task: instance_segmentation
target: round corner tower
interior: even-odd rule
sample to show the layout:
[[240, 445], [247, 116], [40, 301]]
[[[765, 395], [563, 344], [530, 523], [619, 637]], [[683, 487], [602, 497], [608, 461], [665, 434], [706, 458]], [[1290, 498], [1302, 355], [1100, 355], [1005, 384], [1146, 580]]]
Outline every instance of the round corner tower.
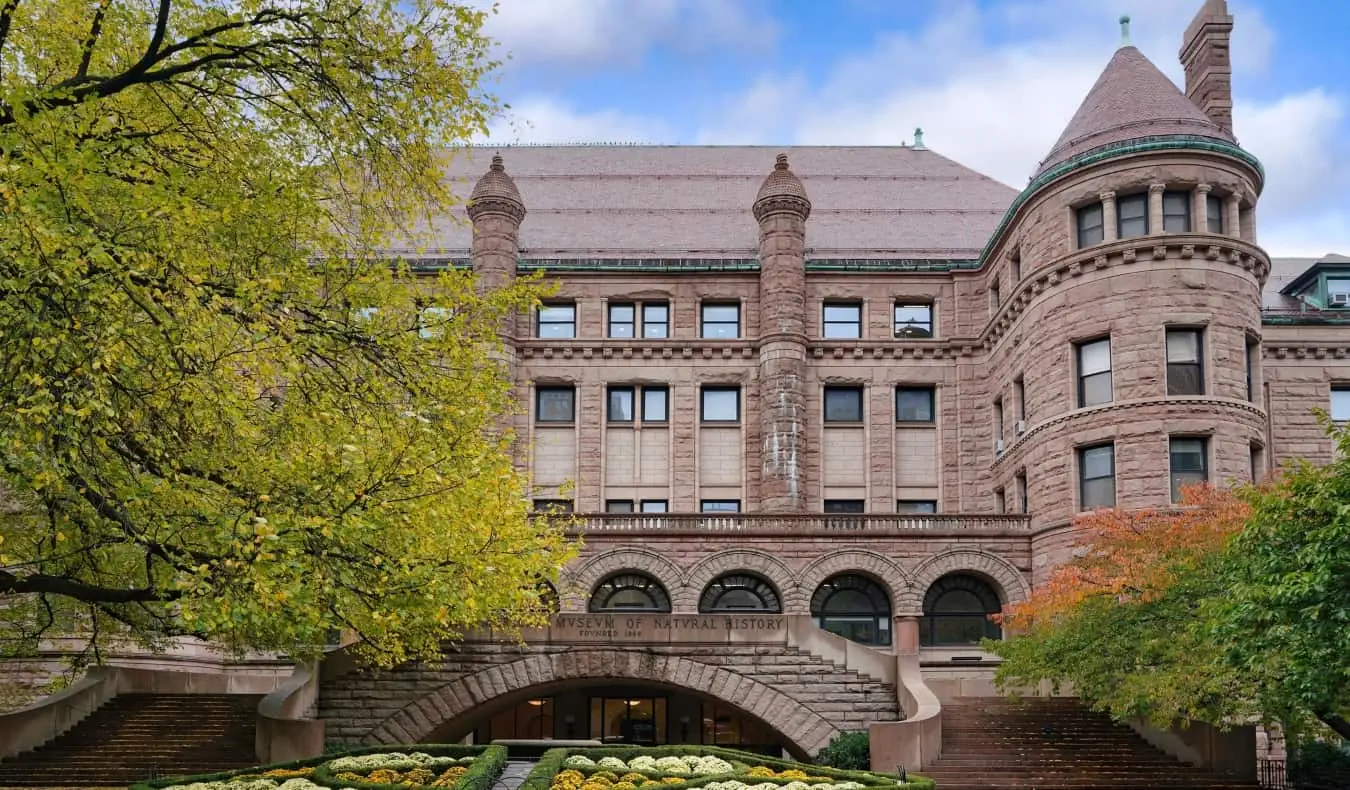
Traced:
[[[480, 292], [503, 287], [511, 283], [515, 276], [519, 246], [518, 235], [526, 210], [515, 182], [505, 169], [503, 157], [498, 154], [492, 157], [489, 168], [476, 183], [468, 203], [467, 212], [472, 224], [471, 266]], [[508, 346], [515, 333], [514, 320], [509, 317], [503, 321], [500, 331]]]

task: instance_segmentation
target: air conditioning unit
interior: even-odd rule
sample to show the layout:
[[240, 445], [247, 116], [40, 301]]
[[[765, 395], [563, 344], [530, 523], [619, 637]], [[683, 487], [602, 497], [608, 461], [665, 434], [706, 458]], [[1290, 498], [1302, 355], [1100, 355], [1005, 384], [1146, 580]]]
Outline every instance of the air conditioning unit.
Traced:
[[1015, 432], [1018, 437], [1024, 434], [1027, 428], [1027, 424], [1025, 420], [1018, 420], [1015, 424]]
[[1001, 456], [1004, 451], [1004, 442], [1001, 438], [996, 440], [995, 445], [995, 450], [996, 456]]
[[1350, 306], [1350, 292], [1339, 292], [1330, 294], [1330, 305], [1338, 307], [1345, 307]]

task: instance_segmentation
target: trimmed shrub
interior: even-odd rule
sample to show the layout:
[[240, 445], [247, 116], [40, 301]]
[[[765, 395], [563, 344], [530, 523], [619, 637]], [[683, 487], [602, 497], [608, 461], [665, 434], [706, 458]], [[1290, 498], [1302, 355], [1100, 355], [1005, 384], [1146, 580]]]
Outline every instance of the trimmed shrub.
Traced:
[[822, 748], [815, 757], [815, 763], [845, 770], [868, 770], [870, 766], [870, 741], [868, 732], [864, 731], [841, 732], [835, 736], [826, 747]]

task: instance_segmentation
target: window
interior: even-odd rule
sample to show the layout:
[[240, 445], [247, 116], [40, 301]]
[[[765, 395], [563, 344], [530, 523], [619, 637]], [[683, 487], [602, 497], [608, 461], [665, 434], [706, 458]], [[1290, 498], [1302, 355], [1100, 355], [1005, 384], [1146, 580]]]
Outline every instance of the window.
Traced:
[[897, 500], [896, 512], [899, 514], [935, 514], [937, 511], [937, 502], [933, 500]]
[[1260, 345], [1259, 340], [1248, 338], [1245, 345], [1246, 355], [1245, 359], [1246, 387], [1247, 399], [1252, 402], [1256, 402], [1255, 383], [1257, 362], [1260, 357]]
[[[626, 694], [623, 698], [603, 697], [590, 697], [589, 729], [590, 739], [609, 744], [634, 744], [647, 746], [668, 743], [668, 731], [667, 698], [661, 697], [629, 698]], [[575, 737], [571, 734], [574, 723], [566, 723], [571, 716], [565, 716], [564, 721], [568, 739]]]
[[1009, 258], [1009, 263], [1010, 281], [1014, 287], [1021, 281], [1021, 264], [1020, 249], [1014, 249]]
[[700, 501], [700, 511], [706, 513], [736, 513], [740, 512], [740, 500], [719, 500], [705, 499]]
[[1263, 476], [1262, 473], [1264, 469], [1264, 457], [1263, 446], [1253, 443], [1250, 447], [1250, 478], [1252, 483], [1259, 483]]
[[1187, 233], [1191, 231], [1191, 196], [1189, 192], [1175, 191], [1165, 191], [1162, 198], [1163, 208], [1163, 231], [1169, 233]]
[[1343, 422], [1350, 421], [1350, 385], [1333, 385], [1331, 389], [1330, 410], [1330, 419], [1335, 422]]
[[826, 386], [824, 390], [824, 419], [827, 423], [850, 422], [854, 423], [863, 421], [863, 388], [858, 386]]
[[629, 572], [625, 572], [609, 577], [597, 586], [590, 598], [587, 609], [591, 612], [639, 611], [666, 613], [671, 611], [670, 598], [661, 584], [644, 574]]
[[1327, 293], [1327, 306], [1334, 308], [1343, 308], [1350, 307], [1350, 278], [1339, 277], [1326, 279]]
[[534, 499], [532, 505], [534, 511], [542, 513], [572, 513], [574, 509], [573, 500], [557, 499]]
[[1112, 400], [1111, 352], [1109, 337], [1077, 344], [1078, 390], [1078, 404], [1080, 408], [1107, 403]]
[[999, 285], [995, 282], [990, 284], [989, 288], [991, 307], [991, 312], [996, 312], [1001, 303], [1001, 290]]
[[699, 613], [715, 613], [753, 611], [764, 612], [782, 612], [780, 596], [770, 583], [760, 576], [746, 572], [737, 572], [720, 577], [709, 584], [700, 597], [699, 606]]
[[628, 303], [610, 303], [608, 307], [609, 319], [609, 337], [626, 339], [635, 337], [635, 318], [636, 308], [634, 304]]
[[1018, 512], [1024, 514], [1029, 513], [1029, 499], [1027, 477], [1025, 471], [1020, 471], [1015, 477], [1015, 489], [1016, 491]]
[[872, 580], [855, 574], [841, 574], [829, 578], [816, 589], [810, 603], [810, 613], [822, 629], [862, 644], [888, 646], [891, 642], [890, 622], [891, 618], [891, 604], [887, 593]]
[[443, 333], [445, 328], [453, 318], [453, 312], [450, 308], [442, 307], [425, 307], [419, 313], [419, 337], [426, 339], [437, 337]]
[[914, 339], [919, 338], [930, 338], [934, 337], [933, 308], [931, 304], [915, 303], [896, 303], [894, 307], [894, 334], [896, 338]]
[[649, 339], [664, 339], [669, 338], [669, 304], [665, 302], [657, 302], [655, 303], [643, 303], [642, 308], [642, 337]]
[[997, 450], [1001, 451], [1004, 437], [1004, 414], [1002, 398], [997, 398], [993, 404], [993, 429], [995, 446]]
[[860, 303], [825, 303], [823, 309], [823, 338], [851, 339], [862, 338], [862, 307]]
[[865, 504], [864, 500], [852, 499], [825, 499], [823, 505], [825, 514], [853, 514], [865, 512]]
[[898, 387], [896, 391], [896, 410], [898, 422], [935, 422], [935, 389], [931, 387]]
[[668, 512], [668, 500], [660, 499], [643, 499], [640, 504], [640, 509], [642, 513], [664, 513]]
[[1027, 417], [1025, 395], [1025, 382], [1023, 377], [1019, 376], [1013, 380], [1014, 396], [1015, 420], [1019, 421], [1025, 421]]
[[1006, 513], [1006, 496], [1004, 488], [998, 488], [994, 490], [995, 500], [995, 512], [998, 514], [1002, 514]]
[[702, 303], [702, 330], [701, 337], [707, 339], [732, 339], [740, 337], [740, 305], [736, 303]]
[[1182, 487], [1208, 482], [1207, 463], [1207, 440], [1202, 438], [1171, 437], [1170, 442], [1171, 501], [1178, 504], [1182, 499], [1181, 492]]
[[1219, 196], [1211, 194], [1206, 197], [1206, 208], [1207, 228], [1209, 233], [1218, 234], [1223, 233], [1225, 229], [1224, 214], [1224, 200]]
[[538, 338], [553, 339], [574, 338], [576, 334], [576, 304], [546, 304], [538, 307], [537, 334]]
[[631, 423], [635, 421], [634, 406], [635, 389], [630, 386], [617, 387], [612, 385], [608, 390], [608, 409], [607, 418], [610, 423]]
[[669, 391], [667, 387], [647, 386], [641, 388], [642, 396], [642, 420], [646, 423], [664, 423], [669, 420], [668, 411]]
[[1118, 199], [1118, 238], [1122, 239], [1146, 235], [1149, 231], [1148, 218], [1148, 194], [1141, 193]]
[[998, 639], [1002, 636], [999, 627], [989, 619], [990, 615], [1000, 612], [1002, 605], [998, 595], [989, 584], [978, 578], [967, 574], [950, 574], [939, 579], [928, 589], [924, 599], [920, 635], [920, 646], [977, 645], [983, 638]]
[[701, 419], [705, 422], [718, 422], [735, 423], [739, 421], [739, 388], [722, 386], [704, 386], [701, 391], [702, 403]]
[[1202, 359], [1202, 331], [1193, 329], [1168, 329], [1166, 336], [1167, 395], [1201, 395], [1205, 392]]
[[1089, 510], [1099, 508], [1111, 508], [1115, 506], [1114, 449], [1113, 443], [1079, 449], [1078, 455], [1080, 482], [1080, 510]]
[[1077, 209], [1077, 226], [1078, 246], [1082, 248], [1091, 246], [1101, 243], [1104, 239], [1103, 207], [1101, 203], [1096, 203]]
[[631, 500], [612, 500], [606, 500], [605, 507], [605, 512], [610, 513], [623, 513], [630, 514], [634, 512], [634, 506]]
[[574, 409], [575, 391], [573, 387], [567, 386], [541, 386], [536, 389], [536, 422], [543, 423], [570, 423], [574, 421]]

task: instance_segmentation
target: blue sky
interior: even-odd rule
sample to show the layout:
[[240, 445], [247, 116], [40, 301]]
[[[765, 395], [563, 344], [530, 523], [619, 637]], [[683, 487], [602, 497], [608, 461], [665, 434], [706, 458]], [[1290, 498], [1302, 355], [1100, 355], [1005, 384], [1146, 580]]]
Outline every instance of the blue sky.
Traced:
[[[512, 109], [492, 130], [489, 142], [639, 142], [673, 144], [900, 144], [922, 126], [928, 147], [1020, 189], [1050, 147], [1119, 43], [1119, 14], [1130, 13], [1132, 41], [1176, 82], [1183, 81], [1177, 55], [1183, 31], [1203, 0], [501, 0], [487, 29], [509, 56], [494, 90]], [[1350, 30], [1350, 0], [1229, 0], [1236, 23], [1233, 45], [1236, 134], [1243, 145], [1263, 160], [1269, 177], [1259, 208], [1259, 239], [1275, 255], [1350, 254], [1350, 59], [1345, 56], [1345, 33]]]

